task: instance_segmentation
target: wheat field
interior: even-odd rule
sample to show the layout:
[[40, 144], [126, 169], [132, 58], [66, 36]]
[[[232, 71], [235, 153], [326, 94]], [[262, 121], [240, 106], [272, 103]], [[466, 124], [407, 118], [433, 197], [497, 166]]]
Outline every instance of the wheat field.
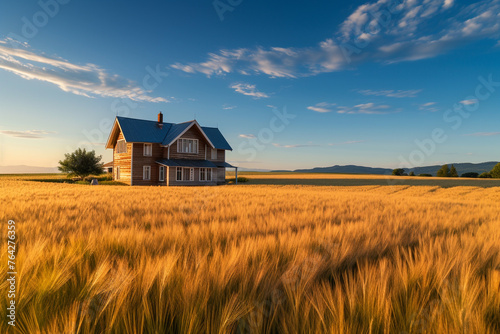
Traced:
[[[5, 235], [9, 218], [16, 222], [18, 240], [17, 263], [18, 274], [16, 328], [2, 321], [0, 333], [32, 333], [499, 333], [500, 327], [500, 188], [416, 186], [353, 186], [349, 187], [282, 185], [233, 185], [214, 187], [147, 187], [91, 186], [36, 182], [3, 178], [0, 182], [0, 222]], [[7, 244], [2, 245], [0, 270], [4, 278], [7, 271]], [[7, 308], [7, 282], [3, 278], [0, 284], [2, 310]]]

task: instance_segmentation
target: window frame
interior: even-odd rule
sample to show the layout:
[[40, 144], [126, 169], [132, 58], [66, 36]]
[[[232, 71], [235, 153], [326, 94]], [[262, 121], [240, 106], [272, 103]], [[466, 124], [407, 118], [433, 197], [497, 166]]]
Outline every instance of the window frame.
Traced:
[[[199, 152], [199, 141], [198, 139], [188, 138], [179, 138], [177, 141], [177, 151], [178, 153], [191, 154], [198, 154]], [[192, 151], [189, 151], [189, 142], [192, 142]], [[187, 151], [184, 150], [187, 148]]]
[[159, 181], [161, 182], [165, 181], [165, 166], [160, 166], [159, 169]]
[[[143, 166], [143, 180], [149, 180], [147, 181], [151, 180], [151, 166], [147, 165]], [[147, 170], [147, 174], [146, 176], [146, 172]]]
[[213, 181], [213, 171], [212, 173], [213, 168], [200, 168], [199, 180], [202, 181], [209, 182]]
[[152, 143], [144, 143], [143, 146], [143, 156], [152, 156]]
[[[183, 177], [182, 167], [176, 167], [176, 181], [182, 181], [183, 179], [183, 178], [182, 175]], [[179, 171], [180, 173], [180, 179], [179, 176]]]

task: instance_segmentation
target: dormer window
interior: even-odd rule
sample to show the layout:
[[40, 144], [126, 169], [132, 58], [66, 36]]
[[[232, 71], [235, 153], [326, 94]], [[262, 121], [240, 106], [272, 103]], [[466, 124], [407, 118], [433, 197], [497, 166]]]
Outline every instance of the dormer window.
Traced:
[[197, 154], [198, 152], [198, 140], [196, 139], [179, 139], [177, 142], [177, 151], [180, 153], [186, 153]]
[[152, 156], [152, 144], [145, 143], [144, 146], [143, 152], [144, 156]]

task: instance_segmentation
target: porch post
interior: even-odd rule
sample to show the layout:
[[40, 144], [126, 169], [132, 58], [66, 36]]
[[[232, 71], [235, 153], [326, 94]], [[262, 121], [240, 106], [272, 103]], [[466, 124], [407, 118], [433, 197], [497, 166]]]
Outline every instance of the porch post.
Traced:
[[237, 181], [238, 177], [238, 169], [239, 168], [235, 167], [235, 184], [239, 183], [238, 182], [238, 179]]

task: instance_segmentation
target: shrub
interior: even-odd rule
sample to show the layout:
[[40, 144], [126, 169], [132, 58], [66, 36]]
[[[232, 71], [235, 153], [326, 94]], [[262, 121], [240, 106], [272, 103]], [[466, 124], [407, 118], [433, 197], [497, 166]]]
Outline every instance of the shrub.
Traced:
[[432, 177], [432, 174], [428, 174], [422, 173], [424, 174], [420, 174], [417, 176], [422, 177]]
[[462, 177], [467, 178], [476, 178], [480, 175], [478, 173], [474, 172], [466, 172], [468, 173], [464, 173], [460, 176]]
[[437, 173], [437, 177], [449, 177], [450, 175], [450, 170], [447, 164], [445, 164], [439, 169]]
[[[239, 177], [237, 179], [239, 184], [240, 183], [245, 183], [249, 181], [249, 179], [245, 177]], [[233, 179], [230, 179], [229, 178], [228, 183], [234, 183], [235, 181], [234, 177]]]
[[90, 151], [88, 152], [84, 149], [79, 148], [72, 153], [65, 154], [65, 159], [60, 161], [58, 169], [62, 172], [68, 174], [68, 177], [76, 176], [79, 177], [85, 177], [89, 175], [96, 174], [101, 174], [103, 170], [102, 168], [103, 164], [100, 162], [103, 156], [96, 156], [95, 151]]
[[405, 170], [402, 168], [397, 168], [392, 171], [392, 175], [399, 176], [403, 176], [405, 174]]
[[480, 177], [478, 178], [492, 178], [491, 174], [488, 172], [484, 172], [478, 176]]
[[409, 174], [409, 176], [415, 176], [415, 174], [412, 170]]
[[492, 178], [500, 178], [500, 163], [498, 163], [489, 173]]

